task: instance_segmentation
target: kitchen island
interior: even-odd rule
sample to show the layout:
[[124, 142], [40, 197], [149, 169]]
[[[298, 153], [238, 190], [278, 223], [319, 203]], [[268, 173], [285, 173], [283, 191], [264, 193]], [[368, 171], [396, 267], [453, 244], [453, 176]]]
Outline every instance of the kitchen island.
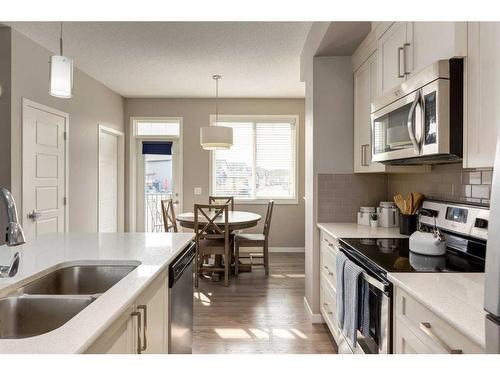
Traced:
[[[19, 270], [14, 277], [0, 279], [0, 297], [5, 298], [21, 287], [59, 268], [74, 265], [131, 265], [135, 268], [123, 278], [59, 328], [37, 336], [11, 339], [11, 338], [0, 339], [0, 353], [5, 354], [24, 353], [28, 354], [43, 353], [72, 353], [101, 352], [96, 348], [106, 348], [98, 342], [104, 337], [111, 344], [110, 337], [117, 334], [118, 330], [109, 331], [116, 325], [127, 328], [120, 346], [109, 344], [109, 352], [135, 351], [136, 345], [132, 336], [135, 330], [144, 337], [141, 345], [145, 346], [145, 326], [142, 332], [136, 329], [142, 322], [132, 322], [130, 315], [136, 307], [136, 302], [156, 283], [162, 290], [154, 295], [166, 312], [167, 291], [167, 275], [168, 265], [193, 241], [193, 234], [189, 233], [60, 233], [41, 236], [37, 239], [16, 247], [0, 246], [0, 264], [8, 264], [15, 253], [19, 252], [21, 259]], [[155, 321], [154, 310], [148, 322], [150, 331], [153, 336], [149, 341], [149, 348], [154, 348], [155, 341], [166, 342], [165, 334], [158, 338], [158, 331], [153, 325]], [[161, 318], [165, 324], [168, 319], [165, 313]], [[160, 351], [166, 350], [166, 343], [162, 347]], [[120, 319], [127, 319], [124, 324]]]

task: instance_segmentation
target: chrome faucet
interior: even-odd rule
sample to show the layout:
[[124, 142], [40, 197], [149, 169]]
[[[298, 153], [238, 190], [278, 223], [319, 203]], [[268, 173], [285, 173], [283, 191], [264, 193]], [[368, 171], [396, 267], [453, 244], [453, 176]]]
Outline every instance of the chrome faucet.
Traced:
[[[6, 242], [7, 246], [15, 246], [23, 244], [26, 242], [23, 230], [18, 220], [16, 205], [12, 195], [9, 190], [2, 188], [0, 190], [0, 195], [5, 203], [7, 210], [7, 220], [8, 222], [6, 230]], [[9, 277], [13, 277], [17, 272], [19, 267], [20, 257], [18, 252], [16, 252], [9, 266], [0, 266], [0, 278]]]
[[1, 188], [0, 192], [1, 192], [0, 196], [2, 197], [5, 203], [7, 210], [7, 214], [8, 224], [6, 230], [6, 238], [7, 246], [15, 246], [26, 243], [24, 232], [18, 220], [16, 205], [13, 197], [9, 190]]

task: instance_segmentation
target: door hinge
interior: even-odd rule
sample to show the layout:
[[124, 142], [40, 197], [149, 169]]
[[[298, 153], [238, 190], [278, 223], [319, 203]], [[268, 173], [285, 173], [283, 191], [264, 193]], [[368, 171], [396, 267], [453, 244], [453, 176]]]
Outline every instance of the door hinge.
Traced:
[[67, 204], [67, 199], [65, 196], [63, 199], [63, 205], [66, 206]]
[[66, 142], [67, 138], [67, 133], [65, 130], [63, 133], [63, 138]]

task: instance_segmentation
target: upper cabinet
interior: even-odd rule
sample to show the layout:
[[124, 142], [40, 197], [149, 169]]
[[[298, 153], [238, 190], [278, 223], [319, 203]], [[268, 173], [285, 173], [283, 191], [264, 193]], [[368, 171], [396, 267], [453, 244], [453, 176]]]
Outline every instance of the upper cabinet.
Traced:
[[463, 22], [395, 22], [384, 32], [378, 37], [377, 49], [379, 68], [378, 84], [379, 88], [378, 92], [381, 96], [400, 84], [413, 74], [440, 59], [449, 59], [455, 57], [464, 57], [467, 53], [467, 24]]
[[467, 22], [409, 22], [407, 25], [407, 42], [409, 45], [407, 48], [407, 69], [410, 75], [420, 71], [438, 60], [448, 59], [455, 57], [465, 57], [467, 54]]
[[468, 50], [466, 62], [466, 119], [464, 129], [464, 152], [463, 167], [468, 168], [484, 168], [493, 167], [497, 137], [499, 133], [500, 121], [500, 51], [500, 22], [469, 22], [468, 27]]
[[379, 94], [383, 94], [402, 83], [409, 72], [407, 65], [407, 58], [408, 50], [412, 45], [408, 42], [407, 31], [409, 23], [405, 22], [395, 22], [389, 29], [382, 34], [378, 40], [377, 46], [378, 62], [378, 90]]
[[354, 173], [373, 172], [385, 172], [385, 165], [371, 162], [371, 122], [370, 118], [371, 103], [375, 98], [377, 90], [377, 64], [376, 53], [373, 53], [354, 73]]

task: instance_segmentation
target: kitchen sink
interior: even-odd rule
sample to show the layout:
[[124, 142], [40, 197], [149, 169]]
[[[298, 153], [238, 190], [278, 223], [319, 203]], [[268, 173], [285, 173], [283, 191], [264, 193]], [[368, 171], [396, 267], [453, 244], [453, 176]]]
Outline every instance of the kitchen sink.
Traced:
[[32, 295], [90, 295], [101, 294], [105, 292], [127, 275], [135, 269], [138, 265], [74, 265], [57, 269], [42, 277], [18, 289], [18, 293]]
[[71, 297], [45, 296], [20, 296], [18, 297], [8, 297], [0, 300], [0, 339], [16, 339], [30, 337], [49, 332], [63, 325], [96, 299], [90, 296], [75, 296]]

